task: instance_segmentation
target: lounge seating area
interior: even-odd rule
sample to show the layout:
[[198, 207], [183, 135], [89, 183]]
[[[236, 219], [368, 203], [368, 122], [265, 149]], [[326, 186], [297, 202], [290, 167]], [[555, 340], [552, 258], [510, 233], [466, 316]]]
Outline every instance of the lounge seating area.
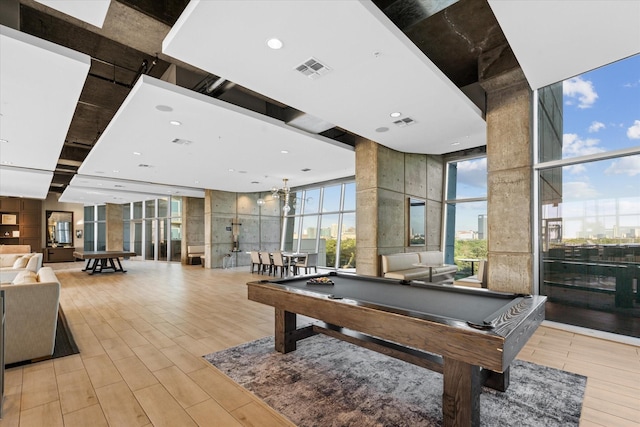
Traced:
[[61, 286], [55, 273], [50, 267], [42, 267], [36, 272], [26, 270], [18, 273], [11, 283], [4, 284], [0, 287], [4, 291], [5, 309], [5, 363], [8, 364], [25, 361], [42, 359], [52, 356], [54, 351]]
[[449, 280], [453, 279], [457, 270], [457, 265], [444, 264], [444, 254], [440, 251], [424, 251], [420, 252], [400, 253], [381, 255], [382, 261], [382, 277], [403, 280], [418, 280], [434, 282]]

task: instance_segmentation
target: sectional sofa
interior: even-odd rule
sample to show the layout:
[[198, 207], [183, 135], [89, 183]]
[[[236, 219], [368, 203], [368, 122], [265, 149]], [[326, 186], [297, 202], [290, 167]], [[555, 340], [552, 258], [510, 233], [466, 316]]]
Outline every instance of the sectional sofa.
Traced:
[[431, 265], [431, 281], [436, 282], [453, 279], [457, 271], [457, 265], [444, 264], [444, 254], [440, 251], [423, 251], [421, 252], [397, 253], [393, 254], [381, 255], [382, 261], [382, 277], [403, 280], [414, 280], [429, 281], [430, 277], [430, 268], [425, 265]]
[[27, 270], [37, 273], [43, 264], [43, 253], [32, 253], [30, 245], [0, 245], [0, 283], [8, 283], [12, 281], [19, 272]]

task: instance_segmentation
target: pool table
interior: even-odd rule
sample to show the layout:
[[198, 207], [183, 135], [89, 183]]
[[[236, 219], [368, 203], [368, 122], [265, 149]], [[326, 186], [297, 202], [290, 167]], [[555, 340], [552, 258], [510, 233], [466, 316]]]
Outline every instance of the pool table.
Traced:
[[[448, 426], [476, 426], [480, 424], [480, 395], [482, 384], [503, 391], [508, 387], [510, 364], [543, 320], [546, 297], [495, 292], [486, 289], [470, 288], [411, 281], [404, 281], [337, 272], [326, 274], [300, 276], [276, 280], [261, 280], [248, 283], [248, 299], [275, 307], [275, 347], [278, 352], [287, 353], [295, 350], [298, 341], [318, 333], [323, 333], [438, 372], [443, 373], [443, 425]], [[307, 316], [319, 321], [299, 328], [296, 323], [296, 314]], [[330, 280], [332, 284], [308, 283], [319, 280]]]

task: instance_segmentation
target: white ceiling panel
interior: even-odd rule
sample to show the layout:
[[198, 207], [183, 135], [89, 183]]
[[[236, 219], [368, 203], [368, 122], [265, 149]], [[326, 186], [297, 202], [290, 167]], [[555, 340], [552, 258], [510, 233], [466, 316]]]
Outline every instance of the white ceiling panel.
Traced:
[[53, 176], [53, 172], [12, 167], [0, 165], [0, 196], [24, 197], [38, 199], [45, 199], [47, 195]]
[[[292, 187], [355, 175], [355, 153], [351, 147], [326, 138], [301, 131], [274, 119], [148, 76], [142, 75], [79, 169], [81, 175], [178, 186], [201, 189], [205, 188], [236, 192], [266, 191], [275, 185], [280, 185], [283, 178], [289, 178]], [[170, 124], [175, 120], [179, 125]]]
[[38, 2], [54, 9], [100, 28], [102, 28], [104, 22], [110, 5], [110, 0], [35, 0]]
[[[205, 1], [192, 0], [163, 42], [163, 53], [239, 84], [264, 95], [391, 148], [406, 152], [438, 154], [485, 145], [486, 124], [479, 110], [371, 1]], [[326, 74], [314, 79], [301, 74], [296, 67], [313, 57], [325, 66]], [[266, 42], [275, 37], [282, 41], [283, 47], [278, 50], [269, 49]], [[394, 120], [412, 119], [412, 125], [397, 126]], [[401, 113], [397, 118], [389, 116], [395, 112]]]
[[90, 66], [90, 57], [72, 50], [0, 25], [0, 140], [0, 162], [6, 165], [51, 171], [55, 169], [62, 147]]
[[516, 1], [508, 0], [487, 0], [529, 82], [532, 89], [537, 89], [569, 78], [624, 58], [640, 53], [640, 0], [567, 0], [559, 1], [537, 0]]
[[115, 203], [119, 204], [171, 196], [178, 196], [204, 198], [204, 190], [199, 189], [179, 187], [148, 183], [118, 180], [107, 178], [76, 175], [72, 179], [69, 185], [58, 200], [62, 202], [81, 203], [86, 205], [110, 203]]

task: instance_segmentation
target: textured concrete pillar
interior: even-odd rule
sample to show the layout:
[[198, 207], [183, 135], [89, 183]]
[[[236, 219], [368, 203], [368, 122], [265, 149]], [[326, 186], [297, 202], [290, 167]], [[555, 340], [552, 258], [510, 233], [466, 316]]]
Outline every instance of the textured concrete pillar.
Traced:
[[123, 209], [122, 205], [106, 203], [105, 207], [106, 213], [106, 251], [121, 251], [124, 249], [123, 242], [124, 236]]
[[[443, 162], [441, 156], [431, 156], [398, 152], [366, 139], [358, 139], [356, 143], [356, 201], [357, 245], [356, 264], [358, 274], [380, 276], [380, 255], [401, 252], [433, 250], [439, 250], [441, 246], [441, 237]], [[409, 222], [408, 201], [410, 197], [425, 200], [426, 229], [424, 246], [409, 246]]]
[[182, 230], [181, 253], [181, 261], [184, 265], [188, 262], [187, 253], [187, 246], [192, 245], [204, 245], [205, 237], [204, 203], [204, 199], [188, 197], [183, 197], [182, 210]]
[[205, 203], [204, 210], [205, 230], [205, 238], [204, 242], [205, 248], [205, 268], [219, 268], [223, 266], [223, 257], [229, 254], [233, 247], [233, 225], [236, 221], [237, 215], [237, 201], [238, 195], [234, 193], [215, 190], [205, 190]]
[[522, 71], [508, 48], [500, 48], [481, 59], [480, 66], [481, 84], [487, 94], [487, 151], [488, 199], [488, 287], [494, 290], [525, 293], [533, 293], [533, 253], [532, 230], [533, 211], [532, 200], [532, 93]]

